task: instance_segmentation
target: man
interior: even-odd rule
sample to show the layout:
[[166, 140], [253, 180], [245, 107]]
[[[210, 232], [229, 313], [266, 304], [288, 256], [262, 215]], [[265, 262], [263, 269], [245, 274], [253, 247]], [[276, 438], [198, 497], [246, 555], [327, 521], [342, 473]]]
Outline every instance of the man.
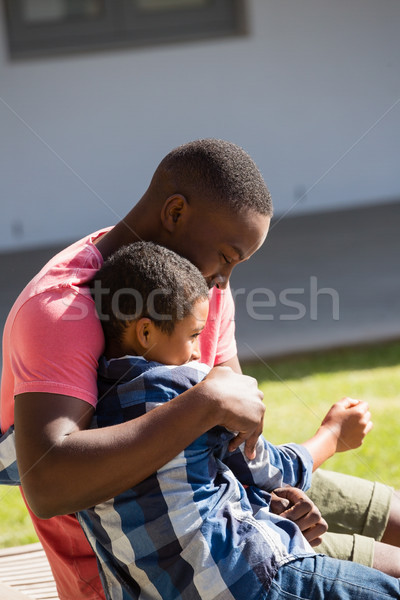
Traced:
[[[255, 164], [244, 151], [231, 143], [215, 140], [200, 140], [175, 149], [160, 163], [144, 196], [115, 227], [99, 232], [73, 245], [52, 259], [21, 293], [10, 313], [4, 331], [4, 359], [1, 396], [1, 423], [3, 432], [15, 421], [17, 453], [23, 491], [37, 532], [52, 566], [61, 599], [84, 598], [90, 600], [104, 598], [93, 554], [74, 516], [70, 514], [109, 499], [140, 482], [179, 453], [191, 442], [213, 426], [220, 425], [239, 433], [229, 446], [232, 450], [245, 441], [247, 458], [252, 458], [256, 441], [262, 430], [264, 409], [261, 393], [254, 380], [241, 374], [234, 339], [234, 306], [229, 287], [229, 277], [235, 265], [250, 258], [266, 239], [272, 212], [270, 195]], [[200, 269], [210, 285], [210, 313], [206, 329], [201, 338], [201, 360], [211, 366], [222, 365], [232, 368], [213, 370], [203, 382], [141, 418], [99, 431], [88, 429], [97, 400], [96, 371], [98, 358], [103, 353], [104, 340], [93, 302], [86, 285], [109, 255], [122, 246], [139, 240], [152, 241], [168, 247], [189, 259]]]
[[[234, 338], [234, 308], [227, 282], [233, 267], [251, 256], [265, 240], [272, 211], [270, 196], [259, 171], [248, 155], [235, 145], [211, 139], [186, 145], [170, 153], [158, 167], [147, 191], [126, 217], [113, 228], [103, 231], [75, 244], [48, 263], [17, 299], [5, 326], [1, 416], [2, 431], [14, 422], [14, 397], [17, 454], [23, 489], [37, 532], [51, 563], [61, 598], [104, 598], [94, 558], [73, 513], [115, 496], [141, 481], [176, 455], [201, 434], [217, 424], [239, 433], [232, 444], [232, 449], [246, 440], [248, 457], [252, 456], [256, 441], [262, 430], [264, 407], [255, 381], [240, 374]], [[210, 365], [225, 365], [234, 368], [215, 370], [199, 385], [143, 418], [99, 431], [87, 430], [97, 400], [96, 379], [97, 360], [103, 351], [104, 337], [86, 284], [100, 267], [104, 259], [119, 247], [138, 240], [154, 241], [175, 250], [199, 266], [210, 286], [210, 318], [201, 342], [202, 360]]]

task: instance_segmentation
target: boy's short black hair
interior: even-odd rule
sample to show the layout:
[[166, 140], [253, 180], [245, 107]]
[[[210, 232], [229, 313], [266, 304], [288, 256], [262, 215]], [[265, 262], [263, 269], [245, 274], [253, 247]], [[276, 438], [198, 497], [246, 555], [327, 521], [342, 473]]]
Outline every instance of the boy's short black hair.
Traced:
[[120, 342], [125, 328], [130, 321], [145, 317], [150, 318], [160, 329], [168, 334], [173, 332], [176, 321], [184, 318], [189, 315], [194, 303], [199, 300], [208, 298], [209, 289], [203, 276], [196, 266], [173, 251], [152, 242], [137, 242], [120, 248], [106, 260], [91, 282], [90, 287], [102, 325], [107, 345], [112, 340]]
[[199, 197], [210, 200], [216, 207], [225, 208], [236, 214], [248, 208], [260, 214], [271, 217], [273, 212], [271, 196], [260, 172], [254, 161], [244, 149], [231, 142], [219, 139], [209, 138], [189, 142], [174, 149], [162, 160], [157, 170], [167, 173], [176, 187], [175, 192], [183, 194], [190, 200], [191, 195], [195, 194]]

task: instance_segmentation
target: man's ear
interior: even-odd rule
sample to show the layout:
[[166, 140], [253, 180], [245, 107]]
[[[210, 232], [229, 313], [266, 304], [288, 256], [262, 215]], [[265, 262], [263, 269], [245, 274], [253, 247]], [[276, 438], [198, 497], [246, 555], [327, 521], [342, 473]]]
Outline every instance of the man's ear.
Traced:
[[154, 325], [150, 318], [142, 317], [136, 321], [136, 336], [139, 343], [141, 345], [142, 349], [146, 350], [151, 347], [154, 343], [153, 336], [154, 338]]
[[168, 232], [172, 233], [181, 222], [187, 210], [188, 206], [187, 200], [183, 195], [179, 194], [174, 194], [167, 199], [164, 204], [161, 211], [161, 220], [164, 227]]

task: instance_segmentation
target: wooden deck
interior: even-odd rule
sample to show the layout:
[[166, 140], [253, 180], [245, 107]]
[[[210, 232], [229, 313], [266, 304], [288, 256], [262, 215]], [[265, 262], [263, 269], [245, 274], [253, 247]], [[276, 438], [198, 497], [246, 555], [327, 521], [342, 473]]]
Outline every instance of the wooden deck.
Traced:
[[43, 549], [40, 543], [36, 543], [23, 546], [3, 549], [0, 550], [0, 596], [1, 600], [27, 600], [27, 598], [38, 600], [58, 600], [58, 596], [53, 576], [48, 562]]

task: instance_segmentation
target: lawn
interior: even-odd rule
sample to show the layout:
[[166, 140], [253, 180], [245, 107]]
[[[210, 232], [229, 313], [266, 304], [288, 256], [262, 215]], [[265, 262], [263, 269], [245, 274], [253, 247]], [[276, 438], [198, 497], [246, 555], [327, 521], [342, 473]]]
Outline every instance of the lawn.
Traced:
[[0, 486], [0, 547], [7, 547], [28, 544], [38, 540], [26, 508], [23, 502], [19, 489], [16, 487]]
[[380, 346], [323, 353], [313, 356], [260, 363], [246, 366], [245, 372], [257, 378], [262, 389], [267, 407], [264, 434], [272, 443], [300, 442], [312, 436], [333, 402], [345, 396], [366, 400], [370, 407], [374, 427], [359, 449], [338, 454], [325, 463], [325, 467], [385, 483], [400, 488], [400, 466], [398, 441], [400, 437], [400, 342]]
[[[367, 348], [349, 349], [289, 359], [260, 362], [246, 365], [243, 371], [257, 378], [264, 393], [267, 408], [264, 434], [271, 442], [280, 443], [291, 441], [300, 442], [311, 437], [333, 402], [345, 396], [363, 399], [369, 402], [374, 424], [374, 428], [360, 449], [336, 455], [324, 465], [329, 468], [379, 481], [400, 488], [400, 463], [398, 459], [398, 441], [400, 437], [400, 420], [398, 415], [400, 406], [400, 342]], [[37, 540], [18, 489], [14, 488], [0, 487], [0, 547], [23, 544]]]

